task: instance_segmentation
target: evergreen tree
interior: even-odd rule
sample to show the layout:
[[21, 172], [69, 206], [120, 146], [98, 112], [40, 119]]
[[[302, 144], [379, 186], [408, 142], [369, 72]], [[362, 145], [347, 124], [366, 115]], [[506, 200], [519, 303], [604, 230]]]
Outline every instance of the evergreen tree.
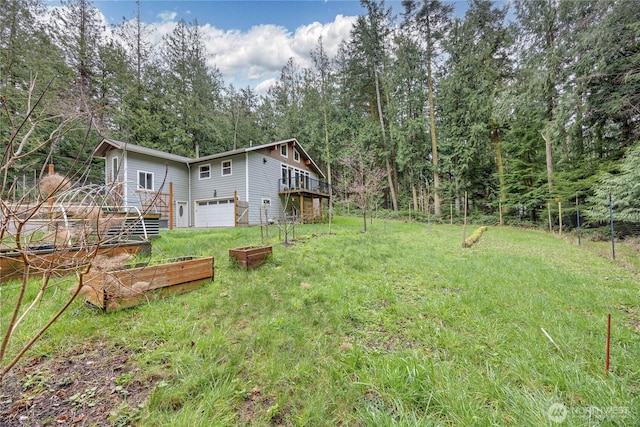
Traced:
[[375, 150], [377, 155], [383, 160], [388, 182], [389, 196], [393, 210], [398, 210], [397, 189], [397, 184], [394, 179], [397, 175], [395, 159], [396, 150], [388, 137], [388, 125], [385, 114], [385, 106], [388, 92], [387, 71], [389, 45], [391, 10], [386, 8], [384, 1], [366, 0], [361, 0], [361, 4], [367, 11], [366, 15], [359, 16], [351, 32], [347, 49], [348, 59], [349, 85], [353, 88], [350, 92], [355, 96], [354, 101], [365, 104], [372, 119], [378, 122], [380, 136], [370, 142], [378, 142], [373, 146], [363, 148]]
[[222, 88], [218, 69], [211, 70], [207, 65], [208, 57], [198, 25], [196, 20], [190, 26], [182, 19], [176, 26], [173, 32], [165, 37], [162, 52], [165, 63], [167, 80], [167, 91], [170, 95], [171, 106], [175, 115], [173, 121], [180, 131], [173, 134], [173, 141], [169, 142], [173, 152], [177, 154], [192, 155], [199, 158], [201, 150], [209, 154], [225, 148], [227, 144], [212, 125], [212, 118], [217, 115], [213, 106], [221, 105], [221, 94]]
[[436, 120], [434, 94], [434, 83], [433, 68], [439, 52], [440, 44], [450, 27], [450, 16], [453, 11], [453, 7], [442, 3], [438, 0], [422, 0], [420, 4], [413, 0], [404, 0], [403, 5], [405, 9], [405, 19], [415, 26], [424, 44], [424, 61], [426, 65], [426, 83], [428, 96], [429, 123], [431, 143], [431, 154], [433, 181], [434, 212], [437, 216], [441, 214], [440, 188], [440, 175], [438, 158], [438, 147], [436, 135]]
[[397, 143], [397, 153], [396, 160], [398, 171], [404, 183], [411, 191], [414, 209], [418, 210], [418, 187], [422, 188], [422, 184], [427, 176], [433, 176], [431, 165], [429, 161], [431, 150], [428, 141], [428, 120], [424, 117], [428, 107], [427, 80], [427, 71], [423, 55], [423, 50], [413, 36], [404, 29], [395, 37], [395, 48], [394, 55], [396, 59], [391, 68], [391, 86], [390, 101], [387, 105], [390, 139]]
[[90, 0], [62, 0], [63, 8], [56, 10], [56, 16], [57, 20], [52, 31], [57, 38], [64, 52], [66, 61], [76, 73], [76, 84], [71, 95], [80, 101], [79, 107], [86, 111], [93, 111], [97, 90], [94, 79], [99, 72], [98, 67], [99, 50], [104, 36], [104, 26], [99, 12]]
[[616, 173], [605, 173], [598, 181], [594, 187], [594, 194], [588, 198], [588, 207], [585, 214], [593, 223], [608, 223], [610, 216], [610, 206], [609, 202], [611, 198], [611, 208], [615, 214], [616, 220], [640, 223], [640, 167], [640, 141], [629, 148]]
[[302, 70], [292, 57], [288, 61], [282, 68], [279, 81], [269, 89], [268, 95], [272, 100], [272, 104], [276, 121], [275, 125], [276, 129], [276, 140], [294, 137], [300, 137], [300, 132], [303, 126], [301, 114], [302, 104], [303, 99], [302, 88], [304, 79]]
[[256, 124], [256, 110], [258, 102], [258, 98], [255, 92], [248, 86], [237, 91], [232, 84], [227, 89], [227, 102], [226, 107], [228, 111], [233, 144], [232, 149], [248, 145], [253, 142], [260, 143], [260, 136]]
[[492, 2], [484, 0], [474, 0], [470, 4], [463, 21], [459, 19], [455, 21], [451, 37], [445, 44], [449, 57], [447, 61], [447, 75], [442, 78], [441, 87], [441, 105], [443, 126], [442, 151], [454, 183], [454, 196], [459, 209], [462, 192], [469, 191], [470, 199], [475, 200], [477, 204], [486, 206], [495, 199], [499, 183], [494, 179], [497, 168], [492, 143], [492, 133], [494, 129], [496, 103], [504, 81], [509, 75], [510, 61], [508, 55], [508, 49], [511, 42], [509, 29], [505, 26], [506, 8], [494, 8]]
[[[68, 144], [56, 131], [58, 124], [52, 117], [70, 117], [76, 114], [75, 106], [65, 94], [65, 90], [73, 80], [72, 72], [63, 61], [64, 56], [60, 49], [52, 41], [43, 24], [34, 17], [42, 13], [42, 5], [40, 1], [23, 0], [0, 0], [0, 107], [2, 111], [0, 115], [0, 139], [3, 149], [3, 159], [13, 158], [13, 164], [7, 169], [8, 177], [13, 178], [33, 177], [41, 172], [48, 162], [57, 161], [59, 169], [64, 171], [66, 166], [78, 155], [76, 150], [70, 159], [60, 152], [60, 147]], [[24, 120], [26, 112], [34, 108], [32, 116], [43, 118], [43, 123], [37, 126], [32, 126], [27, 123], [19, 124]], [[19, 129], [20, 135], [11, 135], [10, 129]], [[44, 145], [40, 143], [45, 140], [50, 140], [52, 144]], [[14, 150], [19, 150], [24, 155], [18, 155]]]

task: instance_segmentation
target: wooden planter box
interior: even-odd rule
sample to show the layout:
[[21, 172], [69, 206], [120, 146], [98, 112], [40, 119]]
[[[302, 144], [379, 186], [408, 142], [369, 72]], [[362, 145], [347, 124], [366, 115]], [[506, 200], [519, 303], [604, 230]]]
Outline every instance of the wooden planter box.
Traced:
[[208, 282], [212, 281], [214, 277], [214, 257], [197, 258], [191, 257], [185, 257], [170, 263], [117, 270], [107, 272], [91, 273], [85, 276], [85, 282], [81, 292], [84, 296], [86, 301], [108, 312], [133, 306], [147, 301], [151, 298], [183, 293], [197, 288]]
[[[31, 259], [30, 277], [39, 277], [47, 270], [55, 270], [57, 276], [73, 273], [82, 267], [86, 262], [91, 252], [96, 251], [98, 255], [112, 257], [123, 254], [150, 256], [151, 252], [151, 243], [147, 241], [134, 240], [136, 241], [118, 242], [96, 246], [63, 248], [56, 248], [52, 245], [42, 245], [37, 248], [26, 249]], [[2, 250], [0, 254], [0, 283], [15, 279], [21, 279], [24, 272], [24, 265], [20, 251]]]
[[262, 264], [266, 259], [272, 255], [272, 246], [263, 246], [259, 247], [255, 246], [251, 246], [247, 247], [242, 247], [228, 250], [230, 259], [235, 259], [240, 267], [246, 269], [252, 269]]

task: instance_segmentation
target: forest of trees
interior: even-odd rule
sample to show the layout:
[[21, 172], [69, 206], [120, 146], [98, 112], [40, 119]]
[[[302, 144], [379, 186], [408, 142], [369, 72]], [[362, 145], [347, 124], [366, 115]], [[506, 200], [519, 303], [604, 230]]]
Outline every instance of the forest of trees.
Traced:
[[[63, 173], [79, 153], [89, 159], [92, 147], [104, 137], [193, 157], [295, 137], [336, 183], [350, 181], [352, 172], [343, 160], [367, 152], [368, 170], [384, 173], [384, 186], [377, 204], [391, 210], [428, 210], [433, 219], [461, 211], [466, 193], [471, 211], [497, 218], [500, 206], [506, 219], [522, 214], [532, 222], [545, 220], [548, 203], [558, 198], [570, 205], [578, 200], [594, 224], [607, 218], [608, 194], [612, 194], [616, 209], [627, 221], [640, 221], [640, 0], [515, 0], [511, 3], [470, 0], [463, 16], [454, 16], [452, 3], [438, 0], [403, 0], [401, 10], [393, 10], [382, 1], [362, 0], [363, 10], [336, 56], [329, 57], [320, 38], [311, 54], [313, 66], [305, 69], [291, 59], [282, 69], [279, 81], [264, 95], [225, 83], [219, 71], [206, 66], [210, 58], [198, 23], [181, 21], [157, 46], [150, 43], [150, 27], [140, 20], [142, 3], [137, 2], [138, 13], [107, 33], [91, 0], [65, 0], [55, 19], [43, 23], [42, 0], [0, 0], [0, 137], [5, 151], [14, 133], [25, 131], [12, 125], [33, 106], [43, 115], [65, 119], [74, 114], [91, 115], [90, 128], [82, 125], [58, 138], [28, 164], [12, 164], [13, 177], [39, 172], [51, 161]], [[34, 140], [52, 137], [49, 120], [29, 135]], [[88, 179], [101, 183], [100, 162]]]

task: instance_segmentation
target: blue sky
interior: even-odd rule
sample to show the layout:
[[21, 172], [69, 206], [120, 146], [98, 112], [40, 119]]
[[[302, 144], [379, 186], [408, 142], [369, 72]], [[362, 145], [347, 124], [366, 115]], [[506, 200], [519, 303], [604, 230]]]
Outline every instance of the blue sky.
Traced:
[[[219, 69], [226, 84], [232, 84], [237, 88], [251, 87], [259, 93], [265, 93], [277, 80], [283, 67], [291, 57], [302, 67], [311, 67], [310, 51], [316, 47], [319, 37], [323, 37], [323, 44], [329, 55], [334, 55], [342, 41], [348, 38], [351, 27], [357, 16], [364, 11], [357, 0], [290, 0], [286, 1], [270, 0], [203, 0], [199, 1], [181, 0], [173, 1], [141, 0], [141, 19], [153, 29], [149, 41], [159, 45], [163, 36], [170, 33], [181, 18], [190, 23], [197, 20], [210, 55], [208, 64]], [[133, 19], [136, 15], [136, 2], [132, 0], [94, 0], [92, 4], [101, 11], [107, 24], [114, 25], [122, 23], [123, 19]], [[400, 0], [387, 1], [388, 7], [401, 8]]]
[[[150, 28], [149, 40], [152, 44], [160, 45], [163, 36], [171, 33], [181, 18], [190, 23], [197, 20], [209, 54], [208, 65], [221, 71], [225, 84], [233, 84], [237, 89], [249, 86], [259, 94], [264, 93], [278, 80], [282, 68], [291, 57], [301, 67], [312, 67], [310, 52], [317, 46], [318, 40], [322, 35], [323, 45], [329, 56], [335, 56], [341, 42], [347, 39], [357, 16], [365, 13], [358, 0], [202, 0], [198, 1], [184, 0], [141, 0], [141, 19]], [[100, 10], [107, 24], [113, 26], [135, 18], [137, 6], [135, 0], [93, 0], [92, 4]], [[393, 14], [398, 14], [402, 11], [401, 0], [386, 0], [385, 5], [392, 8]], [[467, 1], [457, 1], [456, 5], [458, 10], [465, 7]], [[59, 5], [58, 0], [45, 0], [49, 6]]]
[[[332, 22], [337, 15], [352, 16], [362, 13], [360, 2], [356, 0], [331, 0], [327, 1], [317, 0], [290, 0], [286, 1], [274, 0], [207, 0], [193, 1], [177, 0], [172, 1], [142, 0], [141, 5], [142, 18], [146, 22], [157, 22], [164, 13], [175, 13], [176, 19], [184, 19], [189, 22], [196, 18], [200, 24], [208, 24], [224, 30], [237, 30], [246, 31], [254, 26], [264, 24], [272, 24], [282, 26], [292, 31], [302, 25], [310, 24], [315, 21], [322, 23]], [[100, 9], [110, 23], [120, 23], [123, 17], [130, 18], [134, 17], [136, 12], [136, 2], [129, 0], [94, 0], [94, 5]], [[394, 1], [389, 4], [396, 3], [399, 7], [400, 1]]]

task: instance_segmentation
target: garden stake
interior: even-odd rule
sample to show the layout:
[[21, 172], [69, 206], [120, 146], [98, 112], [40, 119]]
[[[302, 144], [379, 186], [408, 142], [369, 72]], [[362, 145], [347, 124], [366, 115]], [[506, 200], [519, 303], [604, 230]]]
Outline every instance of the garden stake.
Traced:
[[578, 244], [580, 247], [581, 243], [581, 237], [580, 218], [580, 213], [578, 197], [576, 194], [576, 210], [577, 226], [577, 230]]
[[549, 340], [561, 354], [563, 354], [562, 350], [560, 348], [550, 335], [549, 335], [545, 329], [541, 327], [541, 329], [542, 331]]
[[609, 205], [610, 227], [611, 233], [612, 255], [612, 259], [615, 260], [615, 240], [614, 227], [613, 216], [612, 197], [610, 192], [609, 194]]
[[606, 376], [608, 377], [609, 373], [610, 361], [610, 347], [611, 325], [611, 315], [609, 312], [607, 322], [607, 329], [606, 350]]
[[463, 232], [463, 236], [462, 247], [465, 247], [466, 234], [467, 218], [467, 193], [465, 190], [464, 201], [464, 215]]

